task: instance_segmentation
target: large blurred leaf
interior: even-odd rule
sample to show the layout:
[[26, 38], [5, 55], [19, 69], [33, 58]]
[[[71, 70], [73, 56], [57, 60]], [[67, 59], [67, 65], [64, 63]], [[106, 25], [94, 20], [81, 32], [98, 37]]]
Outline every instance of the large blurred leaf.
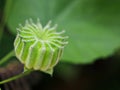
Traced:
[[63, 29], [67, 29], [66, 30], [67, 35], [69, 35], [69, 43], [65, 50], [63, 57], [63, 61], [71, 62], [76, 63], [90, 63], [94, 61], [96, 59], [101, 57], [105, 57], [112, 54], [117, 49], [120, 47], [120, 22], [119, 24], [120, 18], [120, 1], [118, 0], [111, 1], [109, 0], [13, 0], [14, 6], [13, 4], [12, 8], [8, 21], [8, 25], [12, 33], [16, 34], [16, 29], [15, 29], [18, 25], [19, 23], [23, 23], [26, 19], [31, 18], [35, 19], [38, 17], [40, 18], [42, 23], [44, 24], [51, 20], [55, 23], [58, 23], [59, 27], [59, 30]]

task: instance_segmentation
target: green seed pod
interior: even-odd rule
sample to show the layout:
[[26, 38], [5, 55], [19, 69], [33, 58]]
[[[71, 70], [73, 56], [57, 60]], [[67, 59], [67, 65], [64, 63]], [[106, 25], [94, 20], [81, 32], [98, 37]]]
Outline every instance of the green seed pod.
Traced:
[[66, 40], [67, 36], [62, 36], [62, 35], [65, 31], [60, 32], [56, 32], [56, 24], [54, 27], [50, 27], [51, 20], [45, 27], [42, 27], [41, 22], [40, 24], [39, 18], [36, 24], [34, 23], [33, 23], [32, 19], [28, 20], [30, 21], [26, 20], [25, 26], [20, 25], [19, 29], [18, 27], [17, 30], [17, 35], [15, 40], [14, 43], [16, 57], [24, 64], [26, 70], [31, 70], [29, 69], [38, 70], [51, 74], [52, 74], [54, 66], [58, 63], [59, 59], [60, 59], [63, 52], [64, 47], [68, 42]]

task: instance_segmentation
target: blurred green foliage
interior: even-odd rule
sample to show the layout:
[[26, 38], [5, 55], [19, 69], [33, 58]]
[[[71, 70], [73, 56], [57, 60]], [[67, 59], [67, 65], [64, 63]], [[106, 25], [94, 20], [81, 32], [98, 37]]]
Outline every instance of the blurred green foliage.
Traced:
[[[37, 18], [40, 18], [42, 24], [45, 25], [49, 20], [53, 20], [53, 25], [57, 23], [58, 25], [58, 30], [66, 29], [66, 33], [69, 37], [69, 44], [66, 46], [65, 51], [63, 55], [62, 62], [57, 65], [55, 69], [55, 73], [53, 77], [58, 75], [55, 74], [59, 74], [59, 77], [69, 82], [71, 80], [72, 84], [68, 86], [72, 86], [74, 83], [76, 88], [77, 85], [80, 87], [85, 87], [89, 88], [88, 90], [119, 90], [120, 78], [119, 79], [120, 73], [120, 61], [120, 22], [119, 24], [120, 18], [120, 0], [65, 0], [0, 0], [0, 39], [1, 39], [2, 36], [2, 40], [0, 40], [0, 57], [1, 58], [7, 54], [5, 53], [7, 53], [13, 49], [13, 44], [16, 33], [16, 27], [17, 29], [19, 23], [23, 24], [24, 25], [26, 19], [32, 18], [35, 23]], [[46, 77], [47, 82], [44, 83], [45, 87], [50, 89], [49, 87], [52, 82], [48, 82], [48, 77], [47, 79]], [[109, 56], [111, 55], [111, 58], [106, 59], [99, 59]], [[115, 52], [118, 51], [118, 54], [113, 57], [114, 52]], [[91, 89], [86, 85], [88, 84], [91, 88], [92, 84], [94, 89]], [[92, 63], [93, 62], [95, 63], [93, 64], [88, 65], [88, 63]], [[2, 31], [1, 26], [3, 27], [4, 33]], [[59, 85], [61, 86], [63, 83], [64, 85], [63, 81]], [[53, 85], [55, 88], [56, 82]], [[95, 60], [99, 60], [95, 62], [94, 62]], [[68, 63], [63, 63], [65, 62], [70, 62]], [[82, 64], [87, 64], [85, 65], [81, 65]], [[75, 64], [79, 64], [79, 65], [75, 65]], [[82, 90], [84, 89], [80, 89], [78, 90]], [[58, 82], [60, 82], [59, 79]]]
[[[115, 1], [109, 0], [10, 0], [12, 2], [10, 10], [5, 10], [10, 12], [5, 14], [9, 14], [7, 19], [7, 25], [9, 29], [10, 32], [14, 35], [16, 35], [16, 26], [17, 28], [19, 23], [24, 23], [26, 19], [33, 18], [35, 22], [37, 18], [40, 18], [41, 22], [44, 26], [49, 20], [52, 20], [54, 24], [57, 23], [58, 25], [59, 30], [64, 29], [66, 30], [66, 34], [70, 37], [69, 39], [69, 43], [67, 46], [63, 55], [62, 61], [79, 64], [80, 63], [84, 63], [84, 64], [88, 63], [92, 63], [94, 61], [99, 58], [103, 58], [113, 54], [116, 50], [120, 48], [120, 22], [119, 24], [120, 18], [120, 10], [119, 12], [120, 6], [120, 1], [118, 0], [113, 0]], [[8, 1], [10, 1], [9, 0], [5, 0]]]

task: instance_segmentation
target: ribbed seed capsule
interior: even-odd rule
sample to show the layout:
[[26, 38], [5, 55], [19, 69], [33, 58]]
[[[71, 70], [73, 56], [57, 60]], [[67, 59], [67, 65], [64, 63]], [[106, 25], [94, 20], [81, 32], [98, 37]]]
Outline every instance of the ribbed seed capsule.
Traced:
[[39, 19], [35, 25], [31, 19], [26, 21], [25, 26], [20, 25], [20, 27], [16, 29], [18, 32], [15, 41], [14, 40], [15, 53], [17, 57], [24, 65], [26, 70], [31, 69], [35, 70], [39, 70], [47, 73], [52, 74], [54, 66], [57, 64], [63, 52], [64, 47], [68, 42], [65, 40], [69, 37], [65, 36], [63, 36], [61, 35], [65, 32], [64, 31], [60, 32], [56, 32], [56, 24], [54, 27], [50, 27], [51, 20], [45, 27], [42, 27], [41, 22], [40, 24]]

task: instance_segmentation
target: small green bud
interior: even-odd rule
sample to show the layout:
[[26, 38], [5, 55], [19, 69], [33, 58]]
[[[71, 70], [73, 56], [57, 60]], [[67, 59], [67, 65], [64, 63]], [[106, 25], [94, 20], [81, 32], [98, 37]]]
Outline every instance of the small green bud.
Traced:
[[18, 27], [17, 30], [17, 35], [15, 40], [14, 43], [16, 57], [24, 64], [26, 70], [31, 70], [29, 69], [38, 70], [51, 74], [52, 74], [54, 66], [58, 63], [59, 59], [60, 59], [63, 52], [64, 47], [68, 42], [65, 40], [69, 37], [65, 36], [62, 36], [62, 35], [65, 31], [60, 32], [56, 32], [56, 24], [54, 27], [50, 27], [51, 20], [45, 27], [42, 27], [41, 22], [40, 24], [39, 18], [36, 24], [34, 23], [33, 23], [32, 19], [28, 20], [30, 21], [26, 20], [25, 26], [20, 25], [19, 29]]

